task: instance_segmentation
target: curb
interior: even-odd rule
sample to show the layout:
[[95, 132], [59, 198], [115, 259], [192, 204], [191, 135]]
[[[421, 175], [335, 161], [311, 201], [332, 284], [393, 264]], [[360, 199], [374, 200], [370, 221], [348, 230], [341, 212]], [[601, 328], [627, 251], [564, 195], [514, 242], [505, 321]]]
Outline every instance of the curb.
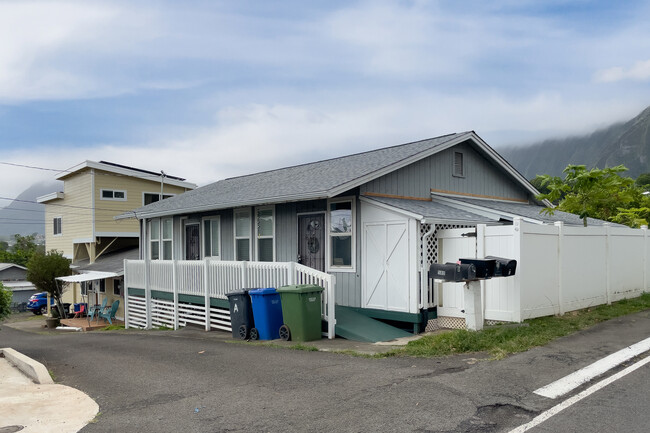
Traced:
[[54, 383], [49, 373], [43, 364], [34, 360], [11, 348], [0, 348], [0, 357], [1, 355], [22, 372], [33, 380], [36, 384], [52, 384]]

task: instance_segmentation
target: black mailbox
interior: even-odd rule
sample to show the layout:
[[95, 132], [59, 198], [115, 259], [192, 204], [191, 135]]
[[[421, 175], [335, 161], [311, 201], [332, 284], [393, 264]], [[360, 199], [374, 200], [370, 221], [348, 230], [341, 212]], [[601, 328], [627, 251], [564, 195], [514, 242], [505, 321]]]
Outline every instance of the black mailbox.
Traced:
[[499, 257], [491, 256], [486, 256], [486, 259], [490, 259], [495, 260], [494, 277], [506, 277], [515, 275], [517, 262], [513, 259], [508, 259]]
[[458, 282], [476, 279], [476, 269], [474, 265], [470, 264], [465, 264], [447, 263], [445, 264], [431, 264], [429, 272], [429, 278], [453, 282]]
[[494, 276], [494, 272], [496, 261], [493, 259], [460, 258], [459, 260], [461, 264], [471, 264], [475, 266], [476, 270], [476, 279], [488, 279]]

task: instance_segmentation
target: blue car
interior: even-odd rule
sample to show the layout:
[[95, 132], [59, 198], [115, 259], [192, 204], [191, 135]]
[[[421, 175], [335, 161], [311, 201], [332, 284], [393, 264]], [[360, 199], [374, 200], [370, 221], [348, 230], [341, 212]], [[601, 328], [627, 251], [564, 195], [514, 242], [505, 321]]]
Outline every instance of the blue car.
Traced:
[[[27, 305], [27, 309], [32, 311], [34, 314], [38, 315], [47, 313], [47, 292], [41, 292], [33, 295], [30, 298]], [[52, 297], [50, 305], [55, 305], [54, 299]]]

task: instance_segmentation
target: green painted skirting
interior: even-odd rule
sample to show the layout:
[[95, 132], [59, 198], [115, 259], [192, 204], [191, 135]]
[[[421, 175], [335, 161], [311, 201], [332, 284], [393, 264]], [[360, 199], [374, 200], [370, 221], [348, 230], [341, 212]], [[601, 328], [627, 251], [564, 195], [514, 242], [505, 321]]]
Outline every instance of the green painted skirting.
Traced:
[[[424, 319], [423, 314], [415, 313], [408, 313], [374, 309], [370, 309], [351, 307], [345, 307], [371, 318], [417, 324], [422, 323]], [[426, 320], [429, 320], [437, 318], [436, 310], [434, 309], [426, 312], [427, 317]]]
[[[196, 304], [199, 305], [204, 305], [204, 297], [202, 296], [179, 294], [179, 302]], [[151, 290], [151, 298], [172, 301], [173, 301], [173, 293], [154, 290]], [[216, 298], [210, 298], [210, 305], [213, 307], [223, 308], [225, 309], [229, 308], [229, 304], [228, 300]], [[128, 291], [129, 295], [138, 296], [145, 296], [145, 289], [129, 288]]]

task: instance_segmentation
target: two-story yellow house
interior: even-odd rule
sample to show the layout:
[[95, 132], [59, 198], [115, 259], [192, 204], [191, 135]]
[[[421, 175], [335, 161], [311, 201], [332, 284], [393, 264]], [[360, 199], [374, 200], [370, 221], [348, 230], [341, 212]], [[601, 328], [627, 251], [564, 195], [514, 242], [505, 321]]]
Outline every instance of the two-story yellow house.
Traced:
[[[114, 300], [123, 298], [123, 258], [137, 258], [139, 245], [140, 227], [137, 219], [115, 220], [115, 216], [157, 201], [196, 188], [195, 184], [187, 182], [182, 178], [167, 175], [163, 172], [158, 173], [104, 161], [85, 161], [55, 176], [57, 180], [63, 181], [63, 190], [40, 197], [36, 200], [45, 205], [46, 251], [57, 250], [72, 261], [72, 267], [86, 278], [76, 278], [80, 283], [70, 284], [64, 295], [64, 302], [93, 304], [101, 302], [105, 296], [109, 306]], [[117, 316], [122, 317], [123, 303], [121, 299]]]

